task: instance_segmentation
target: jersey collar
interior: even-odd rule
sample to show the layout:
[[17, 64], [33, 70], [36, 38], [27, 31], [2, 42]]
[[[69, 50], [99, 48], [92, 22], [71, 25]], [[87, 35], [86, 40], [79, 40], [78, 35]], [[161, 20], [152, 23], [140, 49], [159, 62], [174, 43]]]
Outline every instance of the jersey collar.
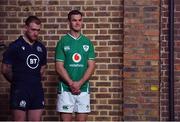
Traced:
[[28, 43], [25, 39], [24, 37], [23, 39], [23, 36], [18, 37], [25, 43], [31, 46], [35, 45], [37, 42], [36, 40], [33, 44]]
[[75, 40], [79, 40], [81, 38], [82, 34], [78, 35], [80, 36], [78, 37], [77, 38], [72, 35], [69, 33], [68, 34], [69, 36]]

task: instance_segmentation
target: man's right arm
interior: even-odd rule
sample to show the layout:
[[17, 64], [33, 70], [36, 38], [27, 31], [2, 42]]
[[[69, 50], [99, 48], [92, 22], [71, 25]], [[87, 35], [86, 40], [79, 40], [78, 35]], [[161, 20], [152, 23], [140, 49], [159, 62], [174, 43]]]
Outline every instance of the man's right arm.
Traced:
[[62, 62], [57, 62], [55, 63], [56, 67], [55, 65], [56, 69], [56, 70], [58, 74], [59, 75], [66, 81], [68, 85], [71, 85], [73, 83], [66, 70], [64, 67], [64, 63]]
[[3, 75], [6, 79], [8, 82], [12, 83], [12, 65], [8, 64], [2, 63], [1, 67], [1, 71]]
[[57, 61], [55, 64], [56, 66], [55, 65], [56, 69], [56, 70], [59, 76], [61, 76], [66, 82], [70, 88], [72, 93], [75, 94], [79, 93], [80, 91], [75, 90], [73, 87], [73, 83], [74, 83], [68, 74], [65, 68], [64, 67], [64, 62]]

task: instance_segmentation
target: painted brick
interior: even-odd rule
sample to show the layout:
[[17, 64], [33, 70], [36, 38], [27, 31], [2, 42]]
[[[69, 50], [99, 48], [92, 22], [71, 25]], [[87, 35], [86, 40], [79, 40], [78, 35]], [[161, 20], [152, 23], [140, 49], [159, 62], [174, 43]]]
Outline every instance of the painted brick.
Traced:
[[[155, 42], [155, 45], [158, 45], [159, 39], [158, 41], [159, 31], [152, 27], [154, 23], [157, 26], [159, 26], [159, 21], [156, 16], [147, 16], [147, 13], [151, 13], [153, 12], [159, 15], [159, 8], [157, 3], [160, 3], [156, 0], [149, 4], [150, 0], [142, 1], [129, 0], [124, 2], [124, 6], [125, 10], [124, 17], [124, 40], [125, 38], [124, 47], [124, 55], [123, 60], [124, 58], [123, 76], [124, 78], [123, 83], [123, 87], [124, 105], [123, 103], [124, 120], [130, 121], [131, 120], [143, 120], [152, 119], [159, 120], [158, 114], [150, 114], [153, 112], [159, 112], [158, 91], [152, 92], [149, 87], [152, 86], [143, 86], [146, 82], [139, 79], [156, 79], [159, 83], [158, 74], [159, 69], [158, 65], [154, 66], [151, 65], [154, 60], [158, 62], [159, 58], [159, 46], [152, 46], [146, 39], [151, 40], [155, 37], [158, 37], [152, 42]], [[149, 106], [145, 107], [145, 105], [152, 102], [145, 99], [151, 99], [154, 101], [153, 106]], [[133, 67], [137, 65], [137, 62], [141, 64], [141, 67]], [[145, 61], [149, 61], [147, 68]], [[154, 85], [154, 82], [148, 83]], [[149, 27], [147, 31], [145, 27]], [[134, 82], [130, 82], [132, 78]], [[137, 111], [141, 109], [141, 112]], [[148, 113], [144, 111], [149, 111]], [[148, 118], [150, 116], [153, 118]], [[133, 42], [136, 41], [136, 43]]]
[[[97, 92], [96, 97], [97, 98], [111, 98], [111, 95], [109, 94], [98, 94]], [[106, 105], [101, 105], [104, 106], [106, 109]], [[111, 106], [107, 107], [110, 108], [111, 108]], [[100, 106], [99, 104], [98, 106]]]
[[23, 0], [25, 1], [18, 1], [18, 5], [21, 6], [29, 6], [33, 4], [33, 1], [27, 1]]
[[8, 23], [17, 23], [21, 22], [21, 19], [19, 18], [7, 18], [6, 21]]
[[[168, 68], [168, 64], [167, 60], [168, 56], [167, 54], [168, 52], [167, 48], [168, 50], [168, 40], [167, 36], [168, 32], [167, 28], [168, 24], [168, 0], [162, 0], [162, 6], [161, 15], [162, 13], [161, 20], [162, 20], [161, 27], [162, 25], [161, 32], [161, 44], [160, 42], [161, 46], [161, 62], [164, 62], [161, 65], [162, 69], [161, 67], [161, 72], [162, 76], [160, 77], [161, 81], [160, 96], [160, 120], [168, 120], [168, 113], [169, 113], [167, 108], [168, 106], [168, 98], [167, 94], [168, 90], [167, 86], [168, 82], [167, 83], [168, 79], [167, 74]], [[167, 109], [164, 109], [165, 108]]]
[[52, 1], [48, 1], [48, 5], [58, 5], [59, 3], [59, 1], [53, 0]]
[[174, 71], [174, 97], [175, 98], [174, 101], [175, 106], [174, 104], [175, 113], [174, 111], [175, 115], [175, 120], [179, 120], [180, 119], [179, 114], [180, 110], [179, 107], [180, 109], [179, 105], [180, 107], [179, 97], [180, 93], [179, 95], [180, 88], [179, 85], [180, 87], [179, 83], [180, 85], [180, 80], [179, 65], [178, 67], [179, 63], [178, 64], [179, 60], [180, 54], [180, 49], [177, 44], [179, 41], [180, 40], [179, 35], [180, 33], [178, 32], [180, 32], [178, 27], [179, 27], [180, 24], [179, 23], [180, 19], [179, 21], [180, 16], [179, 13], [180, 9], [179, 8], [180, 4], [179, 1], [175, 0], [174, 6], [175, 4], [175, 9], [174, 16], [175, 14], [174, 21], [174, 25], [175, 23], [174, 29], [174, 33], [175, 31], [174, 36], [174, 61], [175, 59], [174, 63], [175, 61], [174, 68], [175, 68]]
[[8, 30], [7, 29], [6, 34], [20, 34], [22, 32], [18, 30]]
[[72, 5], [84, 5], [84, 1], [80, 1], [82, 0], [78, 1], [69, 1], [69, 4]]
[[112, 2], [111, 1], [101, 0], [99, 1], [95, 1], [95, 5], [108, 5]]
[[105, 87], [110, 86], [111, 83], [107, 82], [97, 82], [96, 85], [98, 86], [102, 86], [100, 87], [104, 86]]

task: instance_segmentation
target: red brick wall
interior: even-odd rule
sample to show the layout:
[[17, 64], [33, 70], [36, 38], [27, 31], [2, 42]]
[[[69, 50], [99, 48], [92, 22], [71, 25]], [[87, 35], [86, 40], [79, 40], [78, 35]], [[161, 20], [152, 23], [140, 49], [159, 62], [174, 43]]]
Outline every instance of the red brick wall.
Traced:
[[178, 0], [174, 0], [174, 6], [175, 4], [174, 11], [174, 16], [175, 14], [174, 21], [174, 74], [175, 72], [174, 77], [174, 83], [175, 89], [174, 87], [175, 94], [174, 92], [175, 102], [175, 120], [180, 120], [180, 1]]
[[[80, 9], [84, 14], [84, 24], [83, 33], [87, 35], [92, 41], [94, 43], [97, 57], [96, 62], [97, 62], [95, 72], [91, 80], [91, 102], [92, 112], [87, 120], [98, 121], [104, 120], [108, 121], [123, 120], [168, 120], [168, 79], [167, 69], [168, 67], [168, 15], [168, 0], [77, 0], [38, 0], [34, 1], [24, 0], [0, 0], [0, 43], [4, 42], [6, 45], [18, 37], [23, 32], [22, 28], [24, 19], [29, 15], [35, 14], [40, 17], [43, 22], [41, 34], [40, 36], [48, 50], [48, 67], [46, 72], [46, 76], [43, 81], [44, 91], [45, 89], [46, 106], [45, 111], [43, 114], [43, 120], [59, 120], [59, 116], [55, 109], [56, 99], [56, 94], [57, 76], [54, 69], [54, 48], [59, 38], [68, 31], [67, 20], [66, 21], [67, 13], [72, 9]], [[176, 120], [179, 120], [179, 48], [179, 12], [180, 4], [179, 0], [175, 0], [175, 116]], [[11, 120], [9, 108], [9, 85], [0, 74], [0, 120]], [[2, 58], [3, 49], [0, 48], [0, 61]]]
[[160, 32], [161, 30], [160, 37], [160, 74], [161, 72], [160, 77], [160, 120], [168, 120], [169, 117], [168, 116], [169, 112], [168, 114], [168, 0], [162, 0], [161, 3], [161, 9], [160, 14], [161, 12], [161, 17]]
[[[161, 50], [161, 87], [160, 94], [161, 92], [160, 99], [160, 114], [161, 120], [168, 120], [169, 113], [168, 110], [168, 30], [169, 32], [168, 25], [168, 4], [169, 0], [162, 0], [161, 7], [162, 5], [161, 14], [161, 33], [160, 37], [161, 46], [160, 50]], [[179, 86], [180, 80], [180, 71], [179, 66], [180, 68], [179, 61], [180, 63], [179, 56], [179, 45], [180, 45], [179, 41], [180, 39], [179, 32], [180, 23], [179, 25], [180, 19], [179, 20], [180, 14], [179, 15], [180, 10], [180, 1], [178, 0], [174, 0], [174, 99], [174, 107], [175, 113], [174, 111], [175, 116], [175, 120], [180, 120], [180, 106], [179, 102], [180, 94], [179, 95], [180, 89], [180, 84]]]
[[123, 70], [123, 78], [124, 76], [123, 85], [123, 116], [124, 120], [159, 120], [159, 62], [159, 21], [160, 13], [159, 15], [160, 7], [160, 0], [125, 0], [124, 3], [124, 48], [123, 53], [124, 51], [123, 62], [124, 65]]
[[[91, 95], [92, 111], [88, 119], [93, 121], [96, 120], [107, 120], [113, 121], [118, 120], [122, 120], [122, 67], [123, 59], [122, 61], [123, 47], [123, 0], [77, 0], [79, 1], [71, 0], [29, 0], [0, 0], [0, 41], [6, 44], [16, 39], [19, 35], [23, 33], [23, 22], [28, 15], [36, 15], [40, 17], [43, 22], [42, 27], [41, 35], [40, 36], [46, 46], [48, 50], [48, 66], [45, 79], [43, 80], [43, 84], [45, 92], [45, 99], [46, 106], [45, 111], [43, 114], [43, 120], [59, 120], [59, 116], [55, 109], [56, 109], [56, 94], [57, 76], [54, 69], [54, 48], [58, 40], [62, 35], [66, 33], [68, 29], [66, 17], [68, 12], [72, 9], [77, 9], [81, 10], [84, 14], [84, 24], [83, 33], [87, 35], [92, 41], [94, 43], [97, 57], [96, 61], [97, 63], [95, 72], [91, 80], [92, 91]], [[0, 120], [11, 120], [10, 112], [8, 108], [9, 92], [9, 84], [3, 78], [0, 74]]]

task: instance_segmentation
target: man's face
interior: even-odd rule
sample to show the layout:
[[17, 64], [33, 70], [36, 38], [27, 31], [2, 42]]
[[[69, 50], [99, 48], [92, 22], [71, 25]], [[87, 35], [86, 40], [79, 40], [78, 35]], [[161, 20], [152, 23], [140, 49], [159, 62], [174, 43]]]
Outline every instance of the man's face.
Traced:
[[30, 41], [35, 41], [39, 38], [38, 37], [40, 30], [41, 25], [37, 25], [37, 24], [33, 22], [31, 23], [27, 26], [26, 27], [26, 35]]
[[70, 28], [70, 29], [76, 32], [77, 32], [81, 31], [82, 25], [82, 16], [80, 15], [72, 15], [71, 18], [70, 22], [69, 20]]

